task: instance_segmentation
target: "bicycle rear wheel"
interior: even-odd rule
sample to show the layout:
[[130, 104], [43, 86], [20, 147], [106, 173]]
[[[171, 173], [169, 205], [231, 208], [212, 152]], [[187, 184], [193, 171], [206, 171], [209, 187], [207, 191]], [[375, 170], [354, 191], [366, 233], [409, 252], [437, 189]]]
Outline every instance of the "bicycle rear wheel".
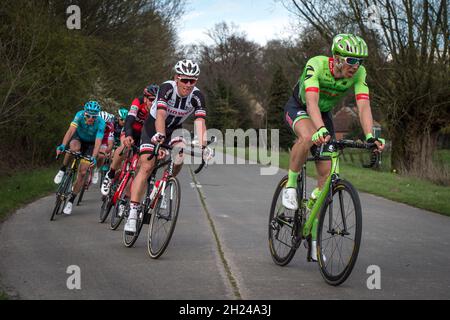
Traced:
[[288, 176], [285, 176], [279, 183], [276, 189], [272, 202], [270, 213], [268, 226], [269, 246], [271, 255], [273, 260], [277, 265], [286, 266], [291, 261], [294, 256], [299, 244], [297, 241], [301, 241], [301, 239], [297, 239], [296, 233], [295, 222], [297, 219], [298, 211], [296, 212], [286, 209], [282, 204], [282, 192], [288, 180]]
[[148, 252], [151, 258], [156, 259], [160, 257], [165, 251], [170, 241], [173, 234], [178, 216], [181, 196], [181, 191], [179, 181], [173, 177], [167, 181], [166, 187], [164, 192], [164, 196], [160, 195], [151, 216], [150, 225], [148, 231]]
[[55, 205], [50, 218], [50, 221], [54, 221], [56, 215], [57, 215], [61, 214], [66, 202], [67, 198], [71, 191], [71, 185], [72, 176], [71, 172], [65, 174], [56, 194], [56, 200]]
[[357, 192], [351, 184], [344, 180], [340, 180], [332, 186], [332, 199], [328, 198], [325, 203], [321, 211], [319, 219], [317, 245], [318, 258], [320, 271], [325, 281], [330, 285], [337, 286], [343, 283], [351, 273], [358, 257], [361, 239], [362, 229], [362, 211], [359, 197]]

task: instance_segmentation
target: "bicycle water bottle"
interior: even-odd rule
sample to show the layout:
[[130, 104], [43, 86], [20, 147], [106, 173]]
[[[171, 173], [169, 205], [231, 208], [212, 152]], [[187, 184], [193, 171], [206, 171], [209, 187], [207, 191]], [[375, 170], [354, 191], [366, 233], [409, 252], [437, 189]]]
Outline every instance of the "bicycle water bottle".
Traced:
[[310, 212], [311, 211], [316, 201], [320, 194], [320, 190], [319, 188], [315, 188], [311, 194], [311, 195], [307, 203], [307, 208]]

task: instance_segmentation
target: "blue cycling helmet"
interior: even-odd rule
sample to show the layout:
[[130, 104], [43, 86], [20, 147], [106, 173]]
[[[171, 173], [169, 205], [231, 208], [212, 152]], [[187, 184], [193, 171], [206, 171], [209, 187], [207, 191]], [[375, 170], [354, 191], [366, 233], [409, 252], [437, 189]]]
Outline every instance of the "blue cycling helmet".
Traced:
[[92, 115], [97, 115], [100, 113], [101, 109], [101, 107], [99, 103], [95, 101], [90, 101], [86, 103], [84, 107], [84, 111]]

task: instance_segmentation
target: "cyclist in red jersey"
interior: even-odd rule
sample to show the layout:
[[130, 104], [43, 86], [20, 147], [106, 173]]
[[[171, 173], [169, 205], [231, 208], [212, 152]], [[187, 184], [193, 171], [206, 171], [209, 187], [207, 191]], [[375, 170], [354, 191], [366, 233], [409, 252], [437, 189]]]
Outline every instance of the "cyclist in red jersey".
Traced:
[[110, 190], [111, 184], [116, 172], [119, 168], [126, 155], [120, 155], [125, 147], [128, 148], [135, 144], [139, 148], [141, 137], [142, 127], [149, 114], [150, 108], [157, 95], [159, 89], [158, 85], [152, 84], [143, 89], [143, 97], [135, 98], [133, 101], [127, 116], [121, 138], [121, 146], [116, 150], [110, 169], [105, 178], [102, 184], [101, 193], [106, 196]]

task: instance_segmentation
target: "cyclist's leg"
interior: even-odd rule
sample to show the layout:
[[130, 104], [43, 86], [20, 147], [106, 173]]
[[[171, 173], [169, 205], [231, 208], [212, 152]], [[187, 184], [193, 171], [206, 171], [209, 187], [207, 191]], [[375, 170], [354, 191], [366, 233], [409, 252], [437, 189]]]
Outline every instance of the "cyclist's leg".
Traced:
[[[327, 179], [330, 173], [331, 169], [331, 161], [318, 161], [320, 162], [316, 162], [316, 166], [318, 177], [317, 175], [318, 184], [318, 188], [321, 190]], [[326, 113], [322, 113], [322, 118], [326, 127], [333, 139], [335, 139], [335, 135], [334, 126], [332, 121], [332, 117], [329, 111]], [[326, 152], [328, 144], [324, 147], [324, 151]]]
[[283, 189], [282, 203], [284, 207], [290, 210], [298, 210], [297, 190], [296, 192], [298, 177], [307, 158], [309, 150], [313, 143], [312, 143], [311, 138], [315, 131], [314, 126], [309, 116], [306, 111], [306, 107], [300, 104], [292, 97], [291, 97], [285, 108], [285, 119], [287, 124], [294, 133], [297, 138], [291, 150], [290, 157], [290, 161], [288, 177], [288, 181], [284, 190]]
[[78, 172], [77, 179], [73, 188], [73, 194], [75, 195], [79, 194], [79, 193], [84, 186], [84, 180], [89, 168], [89, 167], [91, 164], [85, 161], [81, 161], [80, 164]]
[[[77, 179], [73, 187], [71, 196], [65, 207], [63, 211], [66, 214], [70, 215], [72, 211], [73, 204], [76, 197], [84, 186], [84, 178], [86, 174], [89, 167], [90, 163], [86, 163], [81, 160], [80, 165], [78, 170]], [[94, 147], [94, 143], [87, 143], [77, 139], [71, 141], [70, 145], [71, 151], [76, 152], [81, 152], [86, 155], [92, 155]]]
[[[81, 160], [77, 177], [77, 180], [74, 187], [73, 193], [76, 195], [80, 192], [82, 187], [84, 187], [84, 180], [89, 168], [91, 164], [91, 163], [84, 161], [86, 160]], [[95, 145], [95, 142], [87, 142], [80, 140], [81, 144], [80, 152], [85, 156], [87, 157], [92, 156]]]
[[[152, 172], [155, 164], [155, 158], [148, 160], [149, 156], [153, 153], [155, 146], [151, 141], [151, 137], [156, 134], [155, 121], [150, 115], [149, 117], [145, 122], [141, 132], [140, 142], [135, 140], [135, 144], [139, 146], [139, 153], [140, 155], [137, 173], [136, 177], [134, 179], [133, 184], [131, 188], [131, 201], [135, 203], [140, 203], [145, 192], [146, 183]], [[133, 139], [137, 138], [135, 135]]]
[[[174, 162], [173, 175], [173, 177], [176, 177], [180, 172], [182, 168], [184, 161], [184, 154], [183, 150], [187, 147], [186, 146], [185, 142], [182, 136], [174, 137], [172, 140], [172, 134], [174, 130], [172, 132], [168, 133], [167, 138], [167, 139], [171, 139], [170, 144], [173, 147], [172, 152], [172, 158]], [[176, 129], [180, 129], [182, 127], [180, 127]]]
[[[290, 173], [290, 180], [288, 183], [288, 187], [296, 187], [296, 177], [300, 172], [304, 163], [306, 162], [309, 150], [313, 144], [311, 138], [315, 131], [314, 126], [309, 116], [306, 111], [306, 107], [297, 103], [292, 96], [285, 108], [285, 119], [287, 124], [290, 128], [297, 138], [291, 150], [289, 167]], [[295, 176], [295, 179], [291, 178]]]
[[122, 163], [125, 159], [126, 155], [124, 152], [122, 155], [122, 153], [125, 148], [123, 141], [125, 137], [125, 134], [122, 134], [120, 140], [120, 146], [115, 150], [114, 155], [112, 159], [112, 162], [109, 168], [115, 171], [119, 170]]
[[117, 148], [115, 153], [114, 154], [109, 170], [105, 177], [101, 187], [101, 193], [105, 196], [109, 193], [112, 183], [113, 179], [115, 178], [116, 172], [116, 171], [120, 169], [121, 166], [127, 155], [126, 152], [122, 152], [125, 148], [123, 141], [125, 137], [125, 136], [124, 132], [121, 138], [121, 145]]
[[151, 138], [156, 132], [154, 125], [154, 120], [150, 122], [146, 121], [142, 130], [142, 135], [139, 150], [140, 151], [139, 168], [131, 186], [131, 195], [130, 208], [128, 220], [125, 226], [125, 231], [130, 232], [136, 232], [136, 224], [138, 212], [141, 206], [141, 201], [146, 191], [147, 181], [153, 170], [155, 165], [155, 158], [148, 160], [149, 156], [153, 153], [155, 147], [151, 142]]
[[107, 155], [107, 150], [108, 146], [104, 144], [102, 144], [100, 148], [97, 160], [97, 168], [101, 168], [103, 165], [106, 159]]
[[[78, 136], [77, 137], [76, 133], [69, 143], [69, 150], [73, 152], [79, 152], [81, 148], [81, 143]], [[66, 153], [64, 159], [63, 165], [66, 167], [70, 162], [73, 156], [69, 154]]]

